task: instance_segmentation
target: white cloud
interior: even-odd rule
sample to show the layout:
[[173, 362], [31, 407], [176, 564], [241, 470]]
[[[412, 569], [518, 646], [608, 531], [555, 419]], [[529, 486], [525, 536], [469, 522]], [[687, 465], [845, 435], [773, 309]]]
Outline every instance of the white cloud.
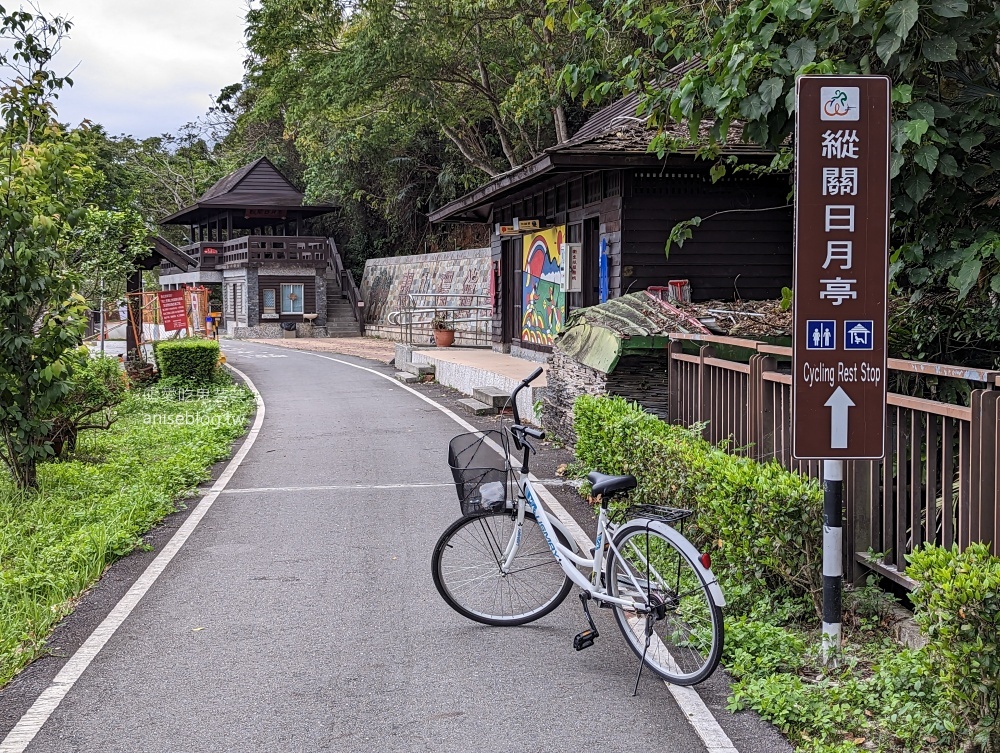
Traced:
[[76, 65], [73, 88], [62, 93], [57, 104], [60, 120], [75, 124], [86, 118], [103, 125], [112, 134], [127, 133], [141, 138], [172, 131], [204, 114], [218, 90], [242, 78], [245, 53], [243, 32], [247, 0], [172, 0], [153, 2], [146, 0], [43, 0], [42, 10], [49, 15], [68, 15], [74, 24], [56, 63], [60, 73]]

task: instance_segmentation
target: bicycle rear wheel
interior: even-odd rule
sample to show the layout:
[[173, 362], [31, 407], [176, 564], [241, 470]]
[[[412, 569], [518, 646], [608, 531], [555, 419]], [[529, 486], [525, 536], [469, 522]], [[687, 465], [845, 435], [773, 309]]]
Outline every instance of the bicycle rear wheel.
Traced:
[[614, 544], [621, 556], [612, 554], [607, 561], [606, 576], [610, 595], [652, 606], [648, 614], [632, 609], [614, 606], [614, 614], [619, 627], [628, 644], [650, 669], [662, 678], [677, 685], [694, 685], [706, 679], [716, 668], [721, 657], [724, 639], [722, 610], [714, 601], [702, 571], [673, 539], [683, 540], [680, 534], [663, 524], [654, 523], [648, 526], [644, 522], [624, 524], [615, 534]]
[[[446, 529], [435, 546], [432, 558], [432, 570], [435, 586], [446, 603], [465, 617], [488, 625], [505, 626], [521, 625], [541, 618], [557, 607], [569, 593], [572, 583], [553, 556], [534, 516], [526, 512], [518, 552], [506, 574], [501, 571], [502, 556], [511, 538], [516, 532], [516, 520], [509, 511], [497, 511], [458, 519]], [[562, 534], [556, 531], [561, 544], [569, 546]]]

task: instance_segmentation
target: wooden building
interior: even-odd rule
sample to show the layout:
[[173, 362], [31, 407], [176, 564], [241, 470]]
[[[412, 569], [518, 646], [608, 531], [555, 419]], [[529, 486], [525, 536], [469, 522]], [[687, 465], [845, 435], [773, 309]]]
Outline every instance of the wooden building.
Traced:
[[[646, 150], [654, 134], [636, 114], [638, 95], [632, 95], [596, 113], [573, 138], [430, 214], [431, 222], [489, 223], [496, 284], [493, 342], [496, 349], [534, 358], [550, 351], [554, 337], [572, 310], [678, 279], [689, 280], [694, 300], [742, 298], [746, 300], [779, 297], [781, 288], [792, 284], [792, 211], [788, 197], [790, 186], [788, 175], [766, 176], [732, 171], [715, 183], [709, 173], [712, 163], [699, 159], [693, 149], [685, 149], [661, 159]], [[744, 164], [768, 164], [774, 155], [751, 145], [735, 143], [725, 146], [723, 156], [735, 156]], [[703, 221], [683, 247], [665, 250], [669, 232], [679, 222], [698, 216]]]
[[337, 334], [359, 334], [358, 295], [349, 272], [345, 270], [332, 238], [309, 233], [311, 219], [336, 210], [332, 205], [304, 205], [304, 196], [265, 158], [261, 158], [220, 179], [196, 203], [162, 219], [161, 224], [183, 226], [190, 244], [180, 249], [196, 261], [186, 270], [164, 261], [160, 268], [160, 284], [163, 289], [176, 289], [190, 284], [220, 288], [224, 331], [235, 337], [281, 337], [281, 324], [311, 323], [310, 331], [324, 335], [333, 327]]

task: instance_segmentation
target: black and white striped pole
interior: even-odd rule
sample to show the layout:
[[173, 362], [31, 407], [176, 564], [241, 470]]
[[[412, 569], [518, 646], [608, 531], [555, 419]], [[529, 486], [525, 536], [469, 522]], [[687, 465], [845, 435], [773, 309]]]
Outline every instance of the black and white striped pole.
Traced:
[[822, 654], [825, 663], [835, 661], [841, 646], [842, 620], [843, 543], [842, 529], [844, 460], [824, 460], [823, 471], [824, 504], [823, 523], [823, 614], [822, 630], [823, 640]]

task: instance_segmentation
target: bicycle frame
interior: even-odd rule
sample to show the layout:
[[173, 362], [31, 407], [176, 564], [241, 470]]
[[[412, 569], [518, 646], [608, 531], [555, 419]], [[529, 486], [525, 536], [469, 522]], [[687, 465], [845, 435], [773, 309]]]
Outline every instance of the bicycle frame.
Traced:
[[[608, 546], [610, 554], [624, 560], [612, 542], [614, 527], [610, 522], [605, 507], [601, 508], [598, 520], [596, 543], [588, 540], [593, 549], [593, 557], [589, 558], [579, 555], [558, 541], [555, 527], [532, 487], [528, 473], [521, 471], [518, 481], [519, 494], [516, 503], [517, 526], [505, 549], [502, 570], [508, 572], [520, 547], [522, 529], [527, 508], [533, 513], [551, 552], [567, 576], [578, 586], [595, 599], [644, 613], [650, 610], [647, 605], [630, 598], [624, 599], [612, 596], [607, 591], [607, 585], [601, 585], [599, 574], [603, 571], [605, 558], [604, 545]], [[629, 574], [637, 593], [642, 593], [643, 589], [635, 578]], [[580, 567], [592, 568], [592, 575], [589, 579], [580, 571]]]

